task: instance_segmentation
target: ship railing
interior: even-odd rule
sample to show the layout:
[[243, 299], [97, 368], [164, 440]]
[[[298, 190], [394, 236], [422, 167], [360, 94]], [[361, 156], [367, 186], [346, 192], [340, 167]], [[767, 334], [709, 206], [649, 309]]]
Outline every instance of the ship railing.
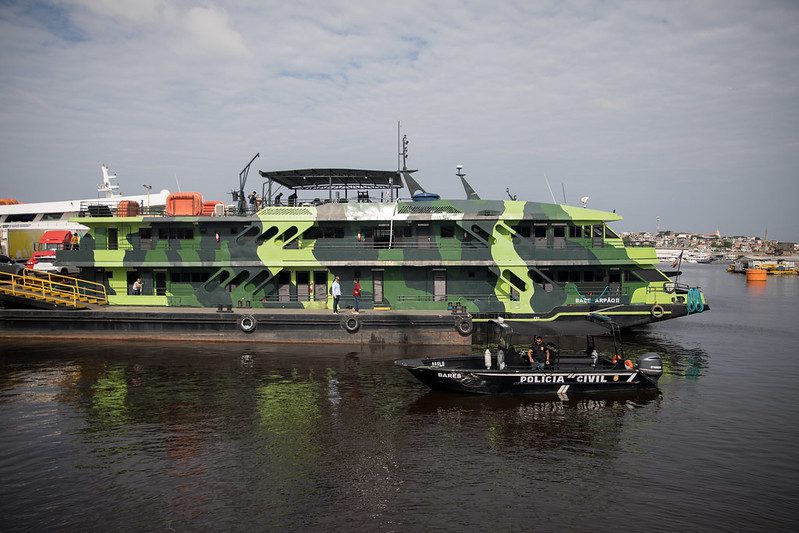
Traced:
[[[646, 288], [647, 293], [687, 294], [692, 287], [690, 285], [683, 283], [667, 282], [662, 286], [649, 284]], [[699, 287], [693, 287], [695, 288], [702, 289]]]
[[611, 283], [569, 282], [557, 284], [569, 295], [577, 297], [595, 299], [610, 296], [620, 296], [629, 294], [628, 288], [616, 283]]
[[[450, 249], [454, 250], [461, 249], [486, 249], [490, 244], [476, 239], [470, 240], [450, 239], [425, 241], [409, 240], [395, 240], [391, 243], [385, 242], [376, 242], [369, 240], [351, 242], [346, 239], [330, 240], [330, 242], [316, 242], [315, 248], [338, 248], [345, 247], [355, 249], [437, 249], [445, 250]], [[534, 242], [529, 242], [529, 250], [583, 250], [587, 248], [583, 245], [574, 243], [554, 246], [544, 245], [536, 246]], [[314, 242], [309, 240], [306, 242]]]
[[413, 295], [400, 295], [396, 297], [399, 302], [428, 302], [437, 301], [459, 303], [465, 301], [483, 300], [484, 301], [517, 301], [519, 299], [510, 294], [498, 294], [493, 292], [489, 293], [457, 294], [433, 295], [431, 294]]
[[85, 201], [80, 203], [79, 208], [79, 216], [87, 218], [127, 216], [161, 216], [165, 214], [165, 206], [161, 205], [155, 206], [139, 205], [137, 209], [133, 212], [120, 211], [117, 201], [108, 201], [99, 200], [95, 201]]
[[[316, 302], [327, 301], [330, 297], [327, 293], [323, 294], [285, 294], [281, 295], [276, 293], [272, 293], [260, 298], [254, 298], [253, 301], [258, 301], [266, 303], [283, 303], [306, 302]], [[341, 296], [340, 303], [343, 307], [343, 302], [349, 301], [353, 301], [352, 297]], [[362, 303], [368, 300], [365, 298], [361, 298]]]
[[[396, 241], [392, 243], [351, 241], [347, 239], [335, 239], [315, 240], [307, 239], [305, 240], [293, 240], [282, 247], [287, 250], [295, 249], [338, 250], [349, 250], [353, 251], [374, 249], [381, 250], [422, 250], [441, 251], [486, 250], [488, 246], [481, 241], [429, 242]], [[234, 239], [227, 239], [218, 243], [213, 241], [213, 235], [210, 239], [204, 242], [198, 242], [187, 239], [161, 239], [144, 242], [135, 245], [121, 238], [114, 244], [106, 245], [95, 243], [94, 250], [154, 250], [158, 249], [169, 250], [213, 250], [220, 249], [223, 243], [227, 246], [249, 247], [262, 245], [256, 238], [238, 240]], [[569, 250], [585, 249], [581, 246], [576, 245], [565, 248]], [[532, 251], [537, 249], [544, 250], [553, 248], [537, 247], [531, 247]]]
[[101, 284], [73, 277], [58, 274], [34, 272], [25, 269], [21, 275], [0, 272], [0, 291], [16, 296], [44, 301], [52, 302], [73, 307], [81, 307], [79, 302], [105, 305], [107, 301], [106, 287]]

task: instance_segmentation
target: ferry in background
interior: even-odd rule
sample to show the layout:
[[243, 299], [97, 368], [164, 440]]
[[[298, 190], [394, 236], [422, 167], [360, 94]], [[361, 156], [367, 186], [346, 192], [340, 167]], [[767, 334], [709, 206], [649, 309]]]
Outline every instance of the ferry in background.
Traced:
[[749, 269], [758, 269], [765, 270], [768, 275], [795, 275], [799, 274], [799, 257], [795, 256], [741, 256], [734, 260], [727, 268], [728, 272], [741, 273], [745, 273]]
[[710, 263], [715, 260], [715, 256], [708, 252], [703, 250], [689, 249], [656, 249], [656, 254], [659, 262], [670, 263], [672, 267], [676, 267], [681, 260], [687, 263]]
[[[517, 321], [584, 320], [589, 313], [600, 312], [611, 316], [623, 328], [697, 313], [708, 308], [699, 288], [675, 283], [657, 267], [655, 248], [627, 247], [610, 225], [622, 218], [614, 212], [539, 202], [481, 199], [457, 168], [467, 199], [446, 200], [421, 188], [404, 164], [406, 154], [401, 150], [402, 168], [396, 171], [330, 168], [260, 171], [264, 181], [255, 212], [247, 211], [241, 197], [249, 165], [240, 173], [239, 205], [233, 214], [219, 202], [205, 202], [199, 193], [173, 194], [167, 201], [166, 213], [132, 217], [84, 210], [72, 221], [89, 228], [78, 249], [57, 251], [57, 264], [79, 266], [85, 278], [106, 285], [110, 304], [125, 305], [266, 308], [332, 308], [331, 286], [336, 276], [341, 277], [342, 307], [353, 306], [353, 282], [360, 281], [362, 310], [465, 310], [476, 321], [499, 317]], [[399, 198], [404, 179], [411, 198]], [[142, 291], [134, 294], [133, 283], [141, 277]]]
[[20, 203], [14, 199], [0, 200], [0, 252], [18, 261], [23, 261], [31, 258], [44, 233], [50, 230], [62, 230], [83, 235], [89, 228], [72, 220], [91, 206], [110, 206], [115, 208], [121, 202], [134, 202], [155, 212], [164, 210], [169, 191], [165, 190], [152, 194], [125, 196], [120, 195], [116, 174], [111, 174], [106, 165], [101, 165], [102, 183], [97, 186], [98, 197], [89, 199], [31, 203]]

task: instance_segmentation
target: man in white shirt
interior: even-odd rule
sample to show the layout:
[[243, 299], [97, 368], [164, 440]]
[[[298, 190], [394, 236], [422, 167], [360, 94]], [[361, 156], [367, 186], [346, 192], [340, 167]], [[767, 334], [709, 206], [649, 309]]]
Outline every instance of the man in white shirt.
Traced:
[[332, 285], [331, 289], [331, 293], [333, 297], [333, 313], [338, 315], [338, 310], [339, 300], [341, 296], [340, 277], [336, 276]]

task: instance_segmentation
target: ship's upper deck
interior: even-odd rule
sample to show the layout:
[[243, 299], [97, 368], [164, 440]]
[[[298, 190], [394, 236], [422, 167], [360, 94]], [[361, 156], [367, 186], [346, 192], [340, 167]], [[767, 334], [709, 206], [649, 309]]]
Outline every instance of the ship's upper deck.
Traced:
[[[297, 191], [327, 191], [327, 202], [348, 200], [350, 192], [357, 192], [356, 198], [361, 201], [369, 198], [368, 190], [379, 190], [388, 191], [388, 195], [380, 194], [392, 201], [399, 196], [399, 192], [403, 185], [399, 171], [332, 168], [311, 168], [273, 171], [258, 171], [265, 180], [262, 197], [264, 206], [285, 205], [297, 205]], [[293, 191], [284, 199], [280, 187]], [[317, 197], [315, 202], [319, 203], [322, 199]]]

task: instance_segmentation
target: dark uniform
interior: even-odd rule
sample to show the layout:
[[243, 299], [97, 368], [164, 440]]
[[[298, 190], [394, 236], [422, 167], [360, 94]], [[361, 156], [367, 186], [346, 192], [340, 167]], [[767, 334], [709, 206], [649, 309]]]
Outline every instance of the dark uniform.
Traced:
[[531, 352], [531, 356], [536, 365], [537, 368], [542, 368], [546, 364], [547, 354], [548, 351], [542, 341], [540, 344], [535, 342], [534, 340], [530, 347]]

